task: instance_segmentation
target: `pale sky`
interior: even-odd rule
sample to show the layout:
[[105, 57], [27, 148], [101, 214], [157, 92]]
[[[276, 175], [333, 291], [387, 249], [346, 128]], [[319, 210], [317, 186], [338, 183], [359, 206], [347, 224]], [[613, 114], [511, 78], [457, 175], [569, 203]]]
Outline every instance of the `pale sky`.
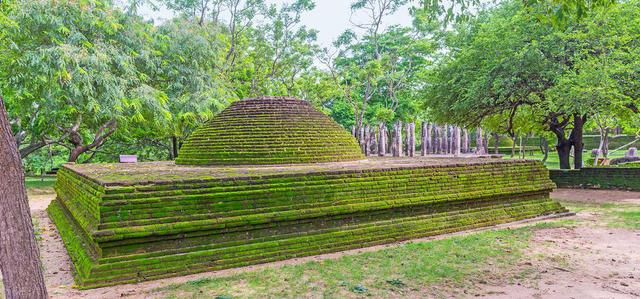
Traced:
[[[328, 46], [343, 32], [347, 29], [355, 27], [349, 21], [351, 13], [350, 6], [352, 1], [346, 0], [315, 0], [316, 6], [314, 10], [303, 15], [302, 20], [307, 27], [318, 30], [318, 43], [323, 46]], [[384, 21], [384, 27], [395, 25], [400, 25], [407, 26], [411, 25], [412, 20], [408, 11], [409, 6], [399, 9], [395, 15], [387, 17]], [[171, 18], [171, 12], [165, 9], [158, 11], [153, 11], [147, 8], [142, 8], [140, 13], [147, 18], [153, 19], [157, 22]], [[292, 0], [271, 0], [267, 3], [283, 3], [292, 2]]]

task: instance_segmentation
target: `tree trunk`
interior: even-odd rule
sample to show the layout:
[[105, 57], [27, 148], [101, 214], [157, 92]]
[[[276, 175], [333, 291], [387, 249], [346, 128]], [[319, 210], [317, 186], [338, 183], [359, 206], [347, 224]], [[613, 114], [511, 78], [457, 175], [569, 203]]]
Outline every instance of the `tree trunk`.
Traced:
[[0, 221], [0, 267], [2, 274], [6, 298], [48, 298], [40, 260], [38, 247], [34, 234], [33, 226], [24, 183], [24, 174], [21, 161], [6, 113], [3, 100], [0, 96], [0, 170]]
[[511, 136], [512, 145], [511, 156], [509, 157], [514, 158], [515, 156], [515, 151], [517, 144], [517, 140], [518, 136], [519, 135], [515, 134]]
[[85, 144], [81, 135], [79, 131], [82, 118], [79, 118], [77, 123], [66, 131], [68, 135], [69, 142], [74, 146], [70, 153], [68, 162], [76, 162], [80, 155], [91, 150], [96, 149], [103, 145], [106, 140], [115, 132], [117, 123], [113, 120], [107, 122], [100, 127], [95, 134], [92, 142], [88, 144]]
[[583, 151], [584, 147], [583, 138], [583, 131], [584, 125], [587, 119], [587, 115], [581, 116], [575, 113], [574, 118], [574, 127], [571, 132], [569, 140], [572, 147], [573, 145], [574, 153], [574, 169], [581, 169], [583, 166]]
[[176, 159], [178, 157], [179, 151], [179, 146], [178, 139], [176, 136], [172, 136], [171, 139], [172, 149], [172, 153], [173, 159]]
[[608, 158], [609, 146], [609, 128], [607, 128], [603, 131], [605, 131], [603, 141], [602, 153], [604, 158]]
[[571, 168], [570, 163], [570, 158], [571, 144], [567, 141], [569, 140], [563, 139], [565, 140], [558, 140], [558, 144], [556, 146], [556, 150], [558, 154], [560, 166], [560, 169], [569, 169]]

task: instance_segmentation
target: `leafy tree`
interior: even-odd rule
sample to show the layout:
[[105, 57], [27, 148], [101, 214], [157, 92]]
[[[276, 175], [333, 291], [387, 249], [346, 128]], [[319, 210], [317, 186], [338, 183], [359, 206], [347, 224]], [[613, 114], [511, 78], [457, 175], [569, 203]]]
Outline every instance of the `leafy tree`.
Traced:
[[171, 140], [171, 158], [177, 157], [179, 145], [197, 126], [224, 108], [236, 98], [224, 73], [225, 46], [219, 38], [222, 34], [219, 27], [212, 23], [198, 25], [183, 19], [176, 19], [162, 25], [153, 34], [153, 49], [151, 69], [148, 69], [149, 84], [164, 94], [168, 99], [166, 105], [169, 115], [161, 122], [150, 127], [148, 131], [161, 140]]
[[[554, 134], [557, 140], [556, 147], [562, 168], [569, 168], [569, 158], [571, 147], [575, 148], [575, 166], [579, 168], [582, 163], [582, 135], [583, 127], [589, 116], [603, 108], [602, 101], [578, 88], [583, 87], [604, 97], [602, 92], [595, 92], [598, 87], [586, 85], [595, 70], [580, 70], [590, 65], [584, 61], [603, 55], [597, 49], [597, 39], [607, 39], [607, 33], [593, 30], [609, 17], [621, 13], [620, 9], [634, 10], [638, 3], [629, 2], [607, 13], [599, 14], [588, 20], [586, 25], [578, 24], [561, 29], [539, 22], [531, 12], [518, 4], [506, 4], [481, 16], [473, 22], [459, 26], [457, 35], [450, 39], [450, 56], [434, 74], [433, 84], [429, 89], [427, 106], [435, 110], [441, 119], [451, 119], [455, 122], [471, 126], [480, 124], [488, 117], [498, 115], [503, 117], [504, 131], [514, 136], [517, 129], [515, 120], [523, 111], [543, 127]], [[615, 52], [632, 65], [633, 54], [627, 48], [637, 43], [636, 30], [615, 31]], [[616, 97], [624, 92], [613, 92], [606, 87], [607, 98], [615, 98], [623, 101], [625, 106], [633, 108], [638, 97]], [[619, 17], [628, 21], [630, 16], [626, 14]], [[565, 132], [571, 127], [569, 137]], [[580, 80], [586, 84], [577, 84]], [[627, 93], [634, 88], [627, 88]]]
[[148, 122], [164, 115], [165, 100], [162, 93], [146, 84], [147, 77], [136, 67], [149, 57], [144, 55], [147, 41], [145, 33], [128, 31], [146, 27], [130, 26], [136, 21], [102, 3], [87, 1], [77, 2], [38, 1], [25, 3], [8, 16], [21, 27], [2, 27], [11, 45], [5, 55], [9, 58], [0, 63], [0, 71], [5, 79], [0, 84], [3, 93], [15, 103], [12, 112], [21, 115], [32, 115], [45, 119], [52, 133], [56, 128], [58, 134], [65, 134], [66, 143], [70, 149], [69, 161], [76, 161], [81, 154], [99, 148], [115, 131], [118, 126], [126, 130], [128, 124]]
[[[39, 254], [38, 245], [35, 239], [25, 186], [23, 168], [16, 143], [1, 92], [0, 93], [0, 167], [2, 171], [0, 175], [0, 213], [4, 219], [0, 223], [0, 270], [2, 274], [5, 297], [10, 299], [15, 298], [47, 298], [47, 292]], [[17, 29], [18, 25], [9, 16], [15, 8], [15, 3], [11, 1], [0, 1], [0, 28], [10, 28]], [[0, 30], [0, 62], [10, 58], [7, 49], [9, 42], [5, 31]]]

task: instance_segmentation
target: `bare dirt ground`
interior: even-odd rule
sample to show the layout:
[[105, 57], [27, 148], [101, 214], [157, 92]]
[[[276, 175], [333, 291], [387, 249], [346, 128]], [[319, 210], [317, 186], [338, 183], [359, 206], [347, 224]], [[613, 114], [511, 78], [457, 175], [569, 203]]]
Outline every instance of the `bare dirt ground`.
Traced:
[[[474, 287], [468, 290], [448, 292], [447, 286], [431, 286], [439, 289], [439, 293], [454, 297], [523, 298], [640, 298], [640, 231], [611, 227], [601, 224], [601, 213], [586, 210], [566, 219], [573, 220], [581, 224], [538, 230], [533, 237], [526, 257], [521, 264], [507, 272], [492, 271], [488, 267], [485, 277], [472, 279]], [[31, 214], [37, 219], [40, 231], [40, 245], [47, 285], [51, 298], [148, 298], [152, 290], [171, 284], [185, 282], [205, 277], [218, 277], [242, 271], [302, 262], [315, 259], [334, 258], [344, 254], [351, 254], [380, 249], [378, 247], [268, 264], [160, 280], [133, 285], [127, 285], [83, 291], [74, 288], [70, 261], [55, 227], [46, 215], [45, 209], [55, 195], [47, 191], [30, 193]], [[561, 189], [553, 192], [552, 197], [568, 203], [581, 204], [624, 203], [640, 206], [640, 192], [577, 190]], [[501, 227], [512, 227], [526, 225], [521, 223]], [[162, 295], [154, 291], [153, 296]]]

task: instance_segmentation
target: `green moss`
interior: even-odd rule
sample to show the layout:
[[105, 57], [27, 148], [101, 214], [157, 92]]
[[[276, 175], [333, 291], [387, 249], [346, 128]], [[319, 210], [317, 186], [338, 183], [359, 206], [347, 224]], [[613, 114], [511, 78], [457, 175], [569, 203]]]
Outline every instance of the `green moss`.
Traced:
[[175, 163], [185, 165], [256, 165], [313, 163], [360, 160], [364, 158], [357, 142], [351, 135], [331, 119], [315, 109], [310, 103], [291, 98], [259, 98], [248, 99], [234, 103], [204, 126], [196, 130], [185, 142]]
[[237, 168], [238, 173], [217, 177], [199, 176], [175, 180], [181, 173], [192, 174], [194, 169], [184, 168], [171, 172], [169, 180], [159, 174], [159, 182], [147, 181], [124, 185], [117, 182], [98, 184], [96, 177], [103, 171], [118, 175], [135, 172], [134, 165], [123, 169], [111, 165], [91, 166], [68, 165], [62, 170], [56, 187], [59, 197], [49, 209], [78, 270], [77, 281], [84, 288], [138, 281], [253, 264], [362, 247], [475, 228], [565, 211], [563, 207], [549, 199], [549, 191], [556, 186], [549, 180], [547, 170], [538, 162], [472, 161], [454, 160], [430, 161], [381, 159], [379, 163], [340, 163], [318, 167], [300, 166], [283, 167], [277, 172], [273, 167]]

